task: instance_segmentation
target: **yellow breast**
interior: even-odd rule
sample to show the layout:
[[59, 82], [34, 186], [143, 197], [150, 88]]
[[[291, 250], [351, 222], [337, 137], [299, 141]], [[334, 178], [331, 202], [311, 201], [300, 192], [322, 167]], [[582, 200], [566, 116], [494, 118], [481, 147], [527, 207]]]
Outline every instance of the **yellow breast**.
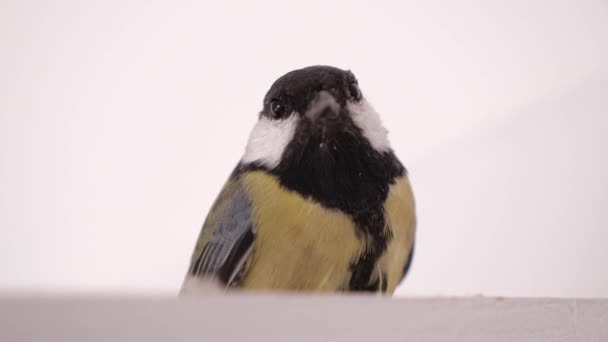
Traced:
[[[251, 197], [253, 205], [252, 210], [257, 233], [251, 265], [239, 285], [246, 289], [265, 289], [299, 291], [314, 291], [323, 292], [341, 290], [348, 290], [351, 273], [350, 267], [362, 254], [367, 243], [365, 234], [357, 234], [357, 229], [350, 216], [338, 210], [324, 208], [318, 203], [282, 187], [274, 176], [262, 171], [252, 171], [242, 174], [240, 180]], [[415, 221], [415, 211], [412, 191], [407, 176], [402, 176], [391, 185], [385, 204], [385, 229], [390, 230], [386, 235], [390, 237], [386, 249], [378, 260], [372, 276], [382, 282], [387, 280], [385, 287], [388, 293], [392, 293], [400, 281], [414, 239]]]
[[241, 179], [252, 199], [253, 205], [252, 209], [257, 231], [257, 235], [250, 267], [240, 284], [243, 288], [254, 289], [273, 289], [319, 291], [334, 291], [347, 288], [350, 277], [349, 269], [351, 262], [361, 254], [362, 245], [357, 236], [355, 226], [349, 216], [338, 210], [327, 209], [316, 203], [280, 186], [276, 178], [262, 171], [254, 171], [243, 174]]

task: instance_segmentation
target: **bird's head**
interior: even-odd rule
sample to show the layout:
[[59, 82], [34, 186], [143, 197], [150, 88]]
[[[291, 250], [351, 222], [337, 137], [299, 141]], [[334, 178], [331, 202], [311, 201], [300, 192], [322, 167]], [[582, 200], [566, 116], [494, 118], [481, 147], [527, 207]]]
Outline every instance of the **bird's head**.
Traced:
[[328, 66], [313, 66], [289, 72], [276, 80], [266, 94], [258, 121], [251, 133], [242, 162], [255, 164], [273, 170], [278, 170], [301, 166], [305, 168], [312, 165], [301, 165], [305, 163], [316, 163], [322, 167], [328, 167], [343, 160], [357, 159], [352, 153], [383, 154], [390, 150], [387, 131], [382, 124], [379, 115], [367, 101], [361, 91], [356, 78], [352, 72]]

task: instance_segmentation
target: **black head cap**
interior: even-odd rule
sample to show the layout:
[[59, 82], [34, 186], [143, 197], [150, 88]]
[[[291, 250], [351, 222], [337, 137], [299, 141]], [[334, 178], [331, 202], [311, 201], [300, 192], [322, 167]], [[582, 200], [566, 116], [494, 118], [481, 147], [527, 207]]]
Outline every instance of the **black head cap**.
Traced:
[[353, 73], [349, 71], [330, 66], [311, 66], [304, 68], [292, 71], [284, 75], [275, 81], [267, 93], [264, 99], [264, 109], [262, 114], [269, 114], [272, 101], [280, 101], [283, 105], [288, 106], [287, 112], [295, 111], [301, 114], [305, 112], [309, 104], [320, 91], [328, 91], [342, 107], [346, 104], [348, 98], [357, 97], [361, 94], [352, 94], [352, 84], [357, 85], [357, 80]]

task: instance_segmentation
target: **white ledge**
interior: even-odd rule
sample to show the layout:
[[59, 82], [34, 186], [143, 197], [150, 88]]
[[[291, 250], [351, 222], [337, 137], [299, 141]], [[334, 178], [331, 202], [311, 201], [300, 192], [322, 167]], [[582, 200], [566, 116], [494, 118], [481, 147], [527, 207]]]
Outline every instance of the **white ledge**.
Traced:
[[466, 298], [393, 299], [376, 297], [326, 296], [230, 295], [221, 297], [157, 298], [145, 297], [0, 297], [0, 341], [90, 341], [134, 342], [177, 341], [284, 341], [295, 342], [340, 341], [468, 341], [498, 342], [505, 341], [608, 341], [608, 300], [540, 299], [507, 299], [476, 297]]

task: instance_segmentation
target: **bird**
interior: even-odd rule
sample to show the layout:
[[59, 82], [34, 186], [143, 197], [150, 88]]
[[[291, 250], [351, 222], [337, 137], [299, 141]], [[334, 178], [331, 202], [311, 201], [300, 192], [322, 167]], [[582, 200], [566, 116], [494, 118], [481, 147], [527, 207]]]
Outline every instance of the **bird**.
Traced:
[[370, 293], [392, 295], [407, 273], [413, 258], [416, 228], [415, 200], [407, 171], [390, 146], [387, 132], [378, 113], [364, 96], [352, 71], [325, 65], [314, 65], [291, 71], [278, 78], [268, 90], [242, 156], [213, 203], [200, 231], [180, 293], [186, 295], [203, 293], [210, 289], [225, 292], [232, 290], [310, 293]]

